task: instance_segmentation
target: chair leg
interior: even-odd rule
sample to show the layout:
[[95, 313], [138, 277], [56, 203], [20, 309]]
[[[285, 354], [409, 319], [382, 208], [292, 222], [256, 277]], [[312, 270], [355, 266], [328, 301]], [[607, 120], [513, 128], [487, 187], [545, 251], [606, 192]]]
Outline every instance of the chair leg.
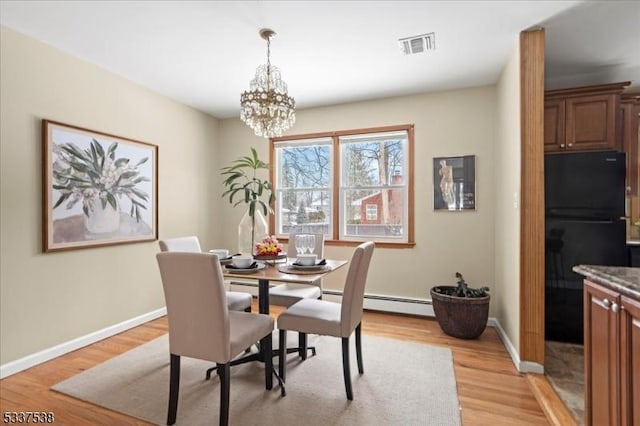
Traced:
[[173, 425], [176, 421], [179, 391], [180, 373], [180, 356], [172, 354], [170, 356], [170, 384], [169, 399], [167, 421], [167, 425]]
[[[251, 310], [251, 306], [247, 307], [249, 308], [245, 308], [244, 312], [251, 313], [252, 309]], [[249, 347], [245, 349], [245, 353], [247, 353], [247, 354], [251, 352], [251, 346], [249, 346]]]
[[353, 400], [353, 396], [351, 382], [350, 364], [349, 355], [349, 337], [343, 337], [342, 340], [343, 369], [344, 379], [346, 392], [348, 400]]
[[298, 335], [298, 350], [299, 356], [303, 359], [301, 360], [306, 360], [307, 358], [307, 334], [305, 333], [299, 332]]
[[287, 343], [287, 330], [279, 330], [279, 375], [282, 381], [286, 383], [286, 365]]
[[219, 376], [221, 385], [220, 392], [220, 411], [219, 426], [227, 426], [229, 422], [229, 409], [230, 387], [230, 362], [222, 364], [217, 364], [217, 372]]
[[272, 336], [270, 332], [267, 336], [263, 337], [260, 341], [260, 349], [264, 361], [265, 369], [265, 386], [267, 390], [271, 390], [273, 386], [273, 377]]
[[355, 330], [356, 350], [357, 362], [359, 374], [363, 374], [364, 373], [363, 368], [362, 351], [361, 340], [361, 323], [359, 323], [356, 328]]

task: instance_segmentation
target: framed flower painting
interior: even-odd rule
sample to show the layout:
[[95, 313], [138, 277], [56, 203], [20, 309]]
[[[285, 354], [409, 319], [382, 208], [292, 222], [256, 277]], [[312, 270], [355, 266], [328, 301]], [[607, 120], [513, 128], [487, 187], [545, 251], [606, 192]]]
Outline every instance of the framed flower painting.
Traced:
[[43, 247], [45, 252], [156, 240], [158, 235], [157, 198], [158, 177], [158, 147], [151, 144], [43, 119]]

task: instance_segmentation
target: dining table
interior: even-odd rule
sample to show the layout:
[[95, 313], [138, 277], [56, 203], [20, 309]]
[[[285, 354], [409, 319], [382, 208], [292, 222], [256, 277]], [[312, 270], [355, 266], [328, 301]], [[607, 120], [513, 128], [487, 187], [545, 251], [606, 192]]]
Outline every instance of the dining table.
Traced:
[[[244, 281], [258, 281], [258, 303], [259, 313], [269, 315], [269, 288], [272, 282], [314, 285], [314, 282], [332, 273], [348, 264], [347, 260], [322, 259], [323, 264], [316, 269], [310, 268], [303, 268], [297, 269], [293, 263], [296, 259], [286, 258], [282, 261], [257, 261], [255, 268], [239, 269], [228, 267], [231, 262], [222, 262], [223, 278], [228, 279], [240, 279]], [[266, 354], [263, 347], [259, 352], [246, 354], [231, 361], [231, 366], [255, 361], [264, 362]], [[274, 368], [274, 373], [281, 387], [281, 393], [285, 395], [284, 383]], [[215, 366], [208, 369], [206, 373], [206, 380], [210, 379], [212, 372], [216, 370]], [[298, 352], [298, 348], [289, 348], [286, 353]], [[277, 356], [279, 351], [272, 349], [271, 357]], [[271, 388], [271, 382], [267, 386]]]
[[259, 313], [269, 315], [269, 291], [270, 283], [274, 282], [304, 284], [313, 285], [314, 282], [347, 265], [349, 261], [343, 260], [339, 260], [323, 259], [323, 265], [319, 266], [317, 270], [304, 268], [296, 269], [293, 265], [294, 259], [288, 258], [284, 262], [272, 261], [257, 261], [257, 265], [265, 265], [253, 270], [239, 270], [226, 267], [229, 265], [222, 265], [224, 279], [241, 279], [245, 281], [258, 281], [258, 303]]

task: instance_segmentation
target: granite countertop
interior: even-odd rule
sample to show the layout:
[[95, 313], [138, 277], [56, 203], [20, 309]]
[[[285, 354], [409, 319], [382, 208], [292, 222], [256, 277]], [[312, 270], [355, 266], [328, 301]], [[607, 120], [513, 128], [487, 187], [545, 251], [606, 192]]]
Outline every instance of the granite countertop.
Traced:
[[574, 271], [596, 282], [612, 289], [624, 295], [640, 300], [640, 268], [622, 267], [587, 265], [579, 265], [572, 267]]

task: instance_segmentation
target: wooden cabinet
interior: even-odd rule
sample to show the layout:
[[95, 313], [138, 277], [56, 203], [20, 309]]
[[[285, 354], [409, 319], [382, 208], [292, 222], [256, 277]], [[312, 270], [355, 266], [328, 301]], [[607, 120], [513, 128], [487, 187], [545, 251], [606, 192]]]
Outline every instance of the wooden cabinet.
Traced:
[[626, 297], [622, 295], [621, 300], [620, 322], [621, 326], [620, 335], [621, 355], [620, 359], [621, 369], [620, 373], [621, 381], [621, 419], [623, 425], [636, 426], [640, 425], [640, 302]]
[[561, 152], [603, 150], [620, 150], [620, 95], [629, 82], [549, 91], [545, 92], [544, 125], [544, 144], [545, 152]]
[[565, 140], [565, 101], [562, 99], [545, 99], [544, 110], [544, 147], [545, 151], [559, 151], [564, 149], [566, 145]]
[[640, 195], [640, 186], [639, 182], [640, 176], [640, 154], [639, 143], [640, 125], [639, 121], [640, 107], [640, 95], [623, 95], [621, 99], [621, 130], [622, 150], [626, 153], [627, 161], [627, 194], [634, 196]]
[[585, 361], [585, 420], [587, 425], [612, 425], [635, 426], [640, 425], [640, 303], [613, 290], [585, 279], [584, 294], [584, 314], [585, 334], [584, 339]]

